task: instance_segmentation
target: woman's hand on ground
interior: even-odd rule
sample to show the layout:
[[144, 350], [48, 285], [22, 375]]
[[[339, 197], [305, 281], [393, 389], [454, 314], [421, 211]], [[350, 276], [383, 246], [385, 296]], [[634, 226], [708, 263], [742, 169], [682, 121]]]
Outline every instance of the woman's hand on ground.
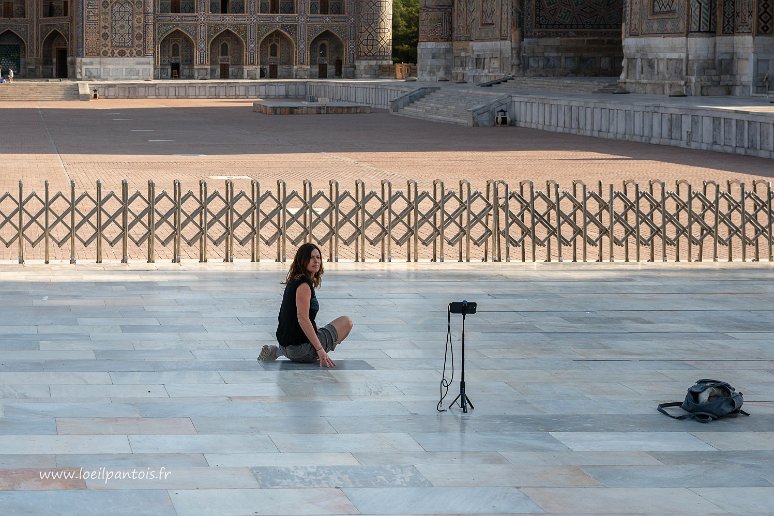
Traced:
[[335, 367], [336, 365], [334, 361], [333, 361], [325, 350], [321, 348], [318, 352], [319, 364], [320, 362], [320, 367]]

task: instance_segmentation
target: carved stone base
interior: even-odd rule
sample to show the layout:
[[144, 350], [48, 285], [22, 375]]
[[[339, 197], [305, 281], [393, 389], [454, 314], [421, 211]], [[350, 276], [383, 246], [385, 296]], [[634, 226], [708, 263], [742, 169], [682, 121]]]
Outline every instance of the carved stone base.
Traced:
[[418, 80], [423, 81], [449, 80], [452, 78], [453, 48], [451, 42], [420, 42], [418, 45], [418, 63], [417, 72]]
[[144, 58], [75, 58], [74, 69], [75, 67], [75, 78], [83, 80], [93, 79], [104, 80], [144, 80], [153, 78], [153, 58], [150, 57]]

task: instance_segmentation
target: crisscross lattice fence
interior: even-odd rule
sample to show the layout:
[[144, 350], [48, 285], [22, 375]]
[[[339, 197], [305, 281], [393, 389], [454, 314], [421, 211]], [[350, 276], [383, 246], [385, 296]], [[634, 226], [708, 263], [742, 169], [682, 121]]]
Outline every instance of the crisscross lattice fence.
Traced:
[[587, 185], [579, 181], [563, 187], [553, 182], [538, 186], [529, 181], [513, 184], [492, 180], [475, 190], [466, 180], [450, 187], [436, 180], [429, 189], [420, 189], [414, 180], [398, 187], [385, 180], [374, 190], [357, 180], [353, 189], [344, 189], [336, 180], [317, 190], [307, 180], [293, 191], [281, 180], [267, 188], [255, 181], [218, 183], [218, 189], [201, 180], [195, 189], [184, 190], [177, 180], [169, 191], [157, 189], [153, 180], [141, 189], [131, 189], [125, 180], [114, 190], [107, 191], [99, 181], [92, 190], [77, 191], [73, 182], [68, 191], [51, 192], [47, 182], [43, 192], [27, 192], [21, 181], [17, 192], [0, 195], [0, 238], [8, 258], [52, 260], [143, 260], [220, 259], [231, 262], [234, 258], [286, 260], [296, 246], [308, 240], [319, 244], [330, 260], [401, 260], [568, 261], [641, 261], [772, 260], [772, 184], [758, 180], [749, 186], [740, 182], [691, 184], [679, 180], [672, 189], [659, 180], [643, 185], [628, 181], [620, 186]]

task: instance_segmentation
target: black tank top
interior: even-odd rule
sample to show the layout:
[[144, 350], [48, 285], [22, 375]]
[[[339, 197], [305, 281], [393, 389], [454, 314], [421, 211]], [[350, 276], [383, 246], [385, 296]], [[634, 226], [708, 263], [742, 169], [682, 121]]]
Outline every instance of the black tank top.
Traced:
[[278, 317], [278, 327], [276, 333], [277, 342], [282, 346], [287, 346], [305, 343], [309, 341], [299, 324], [297, 316], [296, 297], [296, 292], [299, 286], [305, 283], [311, 288], [311, 296], [309, 312], [309, 318], [316, 332], [317, 330], [315, 319], [319, 306], [311, 279], [306, 276], [301, 276], [288, 282], [286, 285]]

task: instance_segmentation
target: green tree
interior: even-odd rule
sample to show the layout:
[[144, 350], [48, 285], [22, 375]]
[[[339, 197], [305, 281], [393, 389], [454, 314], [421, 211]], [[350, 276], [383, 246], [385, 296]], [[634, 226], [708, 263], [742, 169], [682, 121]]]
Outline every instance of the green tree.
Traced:
[[394, 63], [417, 63], [417, 52], [419, 25], [419, 0], [393, 0], [393, 16], [392, 20], [393, 42], [392, 59]]

